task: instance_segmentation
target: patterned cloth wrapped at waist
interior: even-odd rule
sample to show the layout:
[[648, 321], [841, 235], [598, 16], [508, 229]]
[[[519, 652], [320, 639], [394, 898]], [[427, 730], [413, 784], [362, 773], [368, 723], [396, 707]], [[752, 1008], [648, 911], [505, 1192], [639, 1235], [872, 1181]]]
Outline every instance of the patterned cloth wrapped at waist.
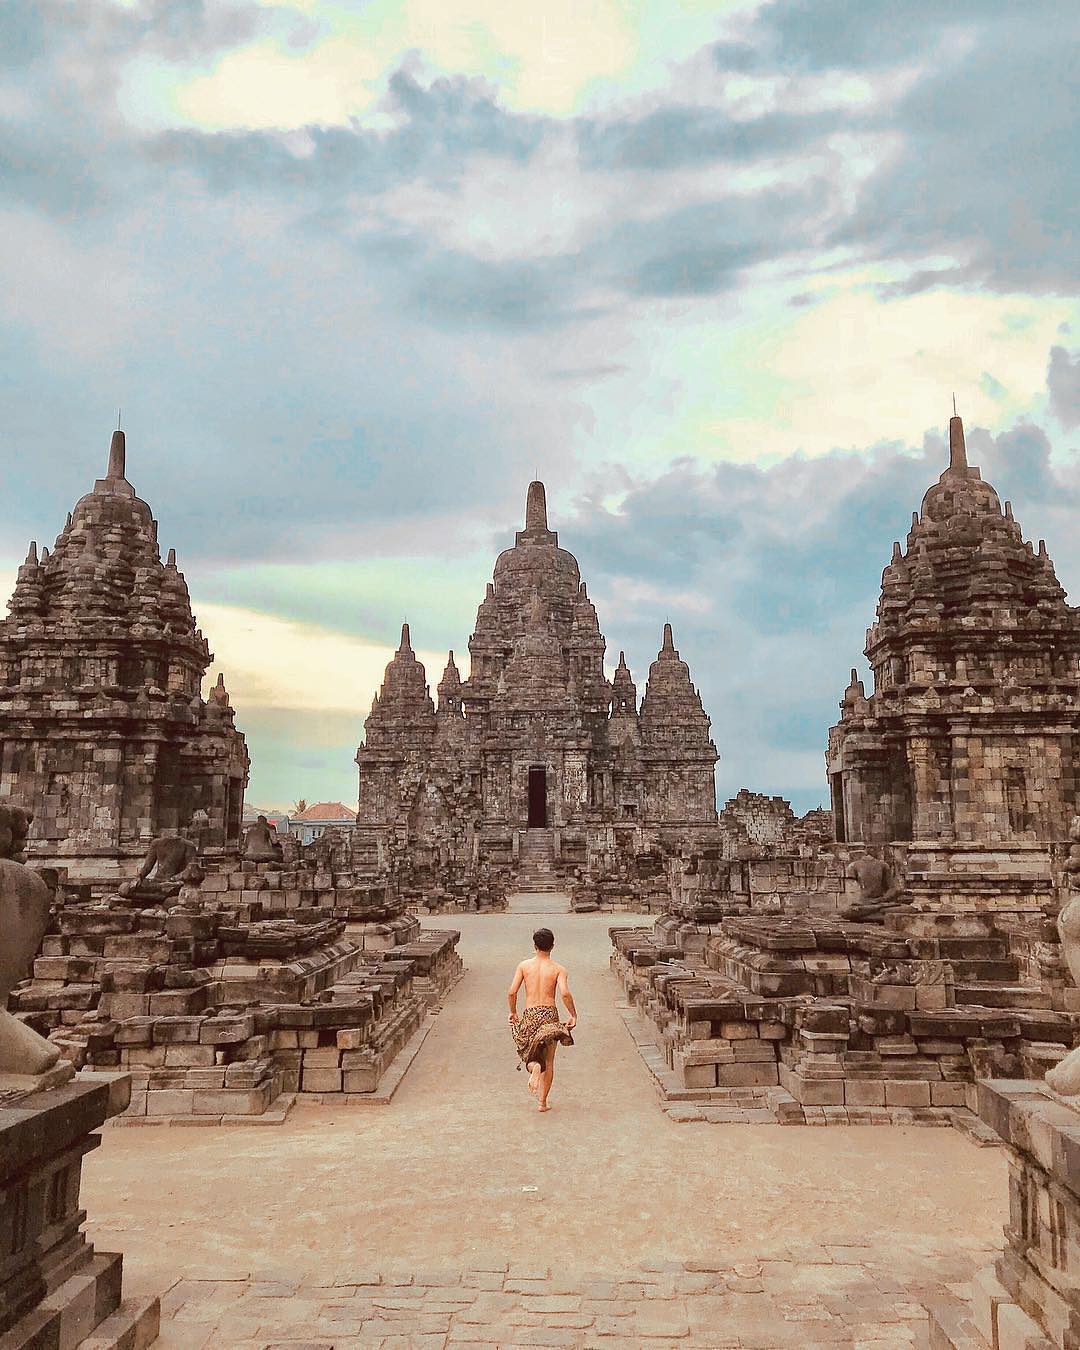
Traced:
[[522, 1064], [540, 1061], [540, 1053], [549, 1041], [572, 1046], [573, 1038], [568, 1028], [560, 1021], [557, 1009], [553, 1006], [526, 1008], [515, 1023], [511, 1024], [511, 1029], [520, 1060], [518, 1070]]

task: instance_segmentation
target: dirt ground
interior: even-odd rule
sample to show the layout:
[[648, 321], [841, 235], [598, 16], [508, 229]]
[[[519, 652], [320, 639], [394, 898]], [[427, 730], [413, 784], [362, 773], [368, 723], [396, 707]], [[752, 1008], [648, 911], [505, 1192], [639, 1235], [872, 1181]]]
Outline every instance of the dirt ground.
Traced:
[[[83, 1193], [91, 1237], [100, 1248], [123, 1251], [128, 1289], [166, 1289], [176, 1278], [219, 1279], [235, 1272], [257, 1279], [358, 1280], [360, 1272], [539, 1261], [557, 1270], [621, 1271], [648, 1262], [767, 1258], [810, 1244], [869, 1244], [868, 1258], [886, 1263], [897, 1253], [978, 1252], [999, 1247], [1006, 1210], [1006, 1167], [999, 1150], [977, 1148], [952, 1130], [931, 1128], [730, 1126], [674, 1123], [659, 1110], [650, 1079], [615, 1009], [620, 988], [608, 969], [609, 925], [643, 923], [628, 916], [511, 914], [457, 919], [467, 973], [450, 998], [392, 1104], [385, 1108], [297, 1107], [283, 1127], [163, 1127], [107, 1129], [101, 1148], [86, 1160]], [[539, 1115], [514, 1058], [504, 996], [516, 962], [530, 953], [530, 934], [541, 920], [555, 929], [557, 957], [568, 965], [580, 1015], [576, 1046], [559, 1050], [551, 1113]]]

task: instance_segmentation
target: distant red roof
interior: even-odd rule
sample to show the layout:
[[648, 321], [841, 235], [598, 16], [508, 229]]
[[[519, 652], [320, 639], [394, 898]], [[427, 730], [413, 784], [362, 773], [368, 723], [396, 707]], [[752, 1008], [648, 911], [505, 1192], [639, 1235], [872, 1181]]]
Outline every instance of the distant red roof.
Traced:
[[304, 811], [291, 816], [292, 821], [354, 821], [357, 813], [342, 803], [338, 802], [323, 802], [307, 807]]

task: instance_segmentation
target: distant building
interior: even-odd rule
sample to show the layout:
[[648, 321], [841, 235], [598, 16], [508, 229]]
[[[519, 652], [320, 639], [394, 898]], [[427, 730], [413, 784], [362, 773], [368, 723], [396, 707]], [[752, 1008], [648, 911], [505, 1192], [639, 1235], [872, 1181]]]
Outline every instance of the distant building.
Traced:
[[[302, 845], [310, 844], [329, 828], [352, 829], [356, 822], [356, 812], [340, 802], [321, 802], [308, 807], [303, 811], [283, 818], [283, 823], [277, 824], [278, 831], [296, 836]], [[268, 820], [272, 822], [273, 818], [268, 815]]]
[[676, 648], [669, 623], [639, 706], [635, 683], [622, 653], [612, 682], [603, 674], [606, 645], [574, 555], [559, 547], [557, 533], [548, 528], [544, 485], [534, 480], [527, 492], [525, 527], [497, 560], [469, 642], [472, 670], [463, 682], [451, 651], [433, 703], [424, 667], [412, 651], [408, 624], [365, 724], [365, 742], [358, 748], [360, 816], [354, 846], [387, 858], [393, 847], [417, 858], [438, 854], [460, 872], [482, 861], [515, 867], [523, 876], [560, 874], [584, 862], [589, 838], [609, 840], [618, 828], [637, 850], [660, 841], [673, 845], [717, 825], [714, 767], [718, 757], [699, 695]]

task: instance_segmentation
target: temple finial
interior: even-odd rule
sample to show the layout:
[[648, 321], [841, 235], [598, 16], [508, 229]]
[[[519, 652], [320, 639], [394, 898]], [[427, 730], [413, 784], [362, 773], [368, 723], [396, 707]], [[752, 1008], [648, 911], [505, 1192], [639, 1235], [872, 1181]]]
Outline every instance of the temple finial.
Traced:
[[170, 548], [168, 551], [166, 565], [167, 567], [176, 568], [176, 553], [175, 548]]
[[126, 467], [126, 453], [125, 434], [118, 428], [113, 432], [111, 440], [107, 473], [106, 478], [124, 480]]
[[955, 412], [949, 423], [950, 470], [965, 472], [968, 468], [962, 419]]
[[37, 565], [39, 560], [38, 558], [37, 545], [36, 541], [31, 541], [28, 550], [24, 565]]
[[670, 622], [664, 623], [662, 651], [674, 652], [674, 646], [672, 628]]
[[399, 647], [399, 652], [412, 652], [411, 646], [410, 631], [408, 622], [404, 622], [401, 631], [401, 639]]
[[529, 486], [527, 494], [525, 526], [526, 532], [541, 531], [547, 532], [548, 528], [545, 487], [540, 480], [534, 480]]

